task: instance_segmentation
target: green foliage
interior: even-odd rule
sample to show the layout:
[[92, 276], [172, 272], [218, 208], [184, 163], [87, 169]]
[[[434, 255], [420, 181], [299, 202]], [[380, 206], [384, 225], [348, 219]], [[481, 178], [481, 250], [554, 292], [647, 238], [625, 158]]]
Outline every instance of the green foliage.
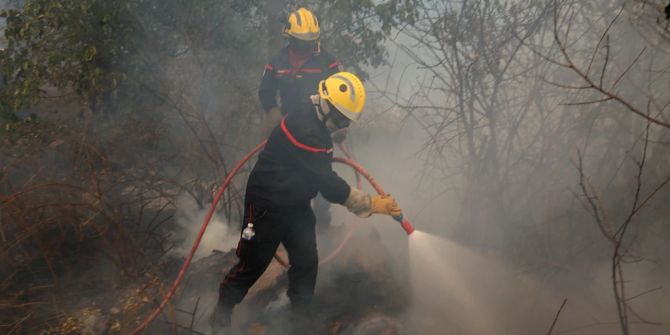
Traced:
[[[239, 85], [255, 90], [259, 70], [257, 64], [265, 61], [258, 51], [265, 45], [268, 20], [263, 10], [264, 2], [232, 0], [221, 1], [205, 0], [195, 2], [186, 0], [90, 0], [72, 1], [50, 0], [26, 0], [21, 10], [3, 10], [0, 14], [7, 22], [5, 33], [8, 45], [0, 55], [0, 64], [5, 83], [0, 94], [0, 113], [4, 120], [17, 121], [17, 112], [34, 105], [45, 95], [54, 95], [49, 91], [72, 92], [95, 105], [107, 93], [121, 89], [123, 98], [138, 93], [138, 81], [162, 80], [169, 62], [180, 57], [186, 52], [195, 54], [200, 62], [208, 62], [200, 68], [226, 67], [238, 73], [223, 80], [245, 77], [254, 79]], [[365, 76], [364, 66], [379, 66], [385, 58], [384, 39], [394, 26], [414, 19], [413, 0], [396, 0], [379, 3], [367, 0], [330, 1], [308, 1], [298, 4], [311, 8], [322, 18], [325, 46], [361, 75]]]
[[323, 45], [330, 50], [348, 66], [353, 67], [355, 72], [364, 78], [368, 76], [363, 66], [369, 66], [376, 67], [383, 64], [387, 53], [384, 44], [385, 38], [400, 24], [412, 22], [416, 18], [415, 0], [396, 0], [381, 2], [366, 0], [351, 0], [341, 1], [331, 0], [327, 1], [306, 1], [299, 4], [313, 9], [319, 18], [322, 27]]
[[136, 29], [132, 21], [128, 20], [128, 8], [123, 2], [90, 0], [74, 1], [40, 0], [26, 1], [22, 10], [4, 10], [0, 15], [6, 18], [7, 25], [5, 31], [8, 47], [0, 56], [0, 60], [6, 84], [0, 96], [3, 112], [5, 116], [38, 102], [44, 90], [53, 87], [63, 90], [73, 90], [79, 95], [87, 99], [103, 91], [114, 87], [123, 74], [117, 71], [129, 52], [134, 49]]

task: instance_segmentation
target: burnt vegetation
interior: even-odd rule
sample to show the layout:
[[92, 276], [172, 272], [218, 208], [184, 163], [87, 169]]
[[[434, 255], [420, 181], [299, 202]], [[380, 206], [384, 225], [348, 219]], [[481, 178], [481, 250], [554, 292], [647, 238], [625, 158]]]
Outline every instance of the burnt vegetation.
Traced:
[[[421, 230], [423, 221], [429, 230], [498, 257], [558, 288], [563, 284], [551, 281], [559, 274], [606, 264], [614, 314], [590, 324], [561, 325], [561, 315], [571, 310], [571, 299], [556, 302], [557, 315], [548, 316], [549, 333], [602, 327], [625, 335], [668, 330], [667, 308], [649, 317], [650, 306], [636, 302], [647, 296], [668, 297], [669, 288], [630, 280], [628, 270], [647, 265], [650, 278], [667, 277], [669, 264], [670, 170], [670, 5], [661, 0], [594, 1], [540, 0], [518, 1], [290, 1], [186, 0], [27, 0], [5, 2], [0, 97], [0, 333], [19, 334], [127, 333], [160, 301], [182, 259], [172, 252], [184, 237], [174, 218], [184, 197], [204, 210], [233, 165], [261, 140], [262, 110], [257, 100], [257, 86], [265, 62], [282, 44], [280, 19], [292, 5], [308, 6], [321, 17], [323, 46], [339, 57], [347, 70], [361, 74], [372, 97], [362, 129], [390, 137], [410, 122], [421, 130], [422, 145], [414, 153], [421, 162], [421, 175], [415, 177], [426, 201], [456, 209], [447, 220], [406, 207]], [[363, 260], [365, 240], [347, 253], [357, 271], [323, 290], [336, 297], [340, 287], [353, 287], [350, 294], [320, 315], [330, 334], [365, 334], [367, 328], [401, 330], [398, 319], [407, 297], [401, 285], [389, 279], [383, 253]], [[150, 330], [167, 333], [197, 333], [193, 325], [204, 313], [195, 292], [165, 310]], [[235, 228], [242, 212], [244, 178], [239, 176], [225, 194], [217, 212]], [[195, 267], [192, 275], [213, 287], [233, 261], [229, 254], [214, 254]], [[282, 280], [278, 274], [250, 300], [259, 306], [278, 298]], [[346, 302], [360, 298], [358, 319], [350, 317]], [[261, 334], [272, 322], [261, 323], [244, 325]], [[357, 285], [377, 284], [358, 298]], [[383, 297], [383, 289], [398, 290], [398, 295]], [[384, 120], [402, 125], [398, 127], [379, 126]], [[443, 194], [450, 195], [450, 204], [441, 204]], [[407, 59], [406, 65], [396, 64], [396, 57]]]

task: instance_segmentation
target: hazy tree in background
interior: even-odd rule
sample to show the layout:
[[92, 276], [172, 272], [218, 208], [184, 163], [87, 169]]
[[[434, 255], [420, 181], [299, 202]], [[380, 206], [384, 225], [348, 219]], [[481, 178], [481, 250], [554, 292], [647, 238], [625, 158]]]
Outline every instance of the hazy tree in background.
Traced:
[[[510, 184], [516, 182], [519, 159], [528, 148], [518, 147], [519, 127], [532, 104], [539, 86], [518, 88], [533, 78], [535, 65], [520, 53], [523, 43], [541, 27], [542, 20], [546, 19], [547, 7], [544, 1], [508, 2], [488, 1], [440, 2], [425, 1], [418, 5], [416, 21], [399, 32], [410, 42], [400, 46], [417, 64], [424, 74], [420, 83], [421, 88], [413, 99], [417, 104], [400, 104], [418, 118], [430, 136], [427, 156], [449, 176], [455, 169], [464, 176], [463, 208], [470, 208], [469, 213], [463, 213], [464, 224], [462, 233], [474, 240], [480, 239], [481, 245], [500, 244], [491, 238], [502, 235], [496, 229], [509, 219], [510, 205], [507, 201]], [[454, 161], [464, 162], [462, 166], [453, 166]], [[451, 159], [457, 153], [459, 160]]]
[[[419, 155], [438, 177], [423, 182], [452, 190], [460, 200], [457, 216], [438, 219], [440, 233], [501, 256], [549, 282], [556, 273], [608, 263], [619, 327], [624, 334], [633, 333], [635, 324], [659, 323], [645, 318], [632, 299], [649, 294], [626, 280], [628, 266], [641, 263], [659, 267], [670, 262], [667, 256], [670, 146], [668, 19], [664, 0], [587, 1], [419, 0], [367, 1], [215, 0], [26, 0], [3, 12], [7, 48], [0, 52], [0, 274], [0, 332], [29, 332], [59, 323], [74, 305], [90, 296], [114, 305], [128, 286], [141, 291], [133, 296], [140, 307], [127, 312], [128, 325], [150, 304], [140, 300], [161, 290], [175, 259], [166, 255], [183, 233], [173, 222], [183, 197], [204, 209], [232, 164], [258, 142], [262, 111], [256, 97], [263, 65], [283, 44], [282, 21], [291, 9], [304, 5], [317, 13], [323, 32], [322, 45], [341, 59], [346, 69], [365, 77], [369, 69], [386, 64], [388, 47], [398, 48], [414, 62], [399, 86], [412, 88], [406, 97], [388, 92], [384, 96], [421, 126], [428, 139]], [[236, 225], [242, 199], [243, 182], [234, 182], [219, 210]], [[92, 268], [82, 285], [83, 268]]]
[[546, 278], [582, 266], [595, 268], [608, 263], [620, 331], [625, 334], [633, 333], [633, 325], [663, 325], [662, 321], [647, 318], [638, 308], [649, 310], [649, 305], [632, 305], [634, 299], [657, 290], [627, 280], [626, 269], [643, 263], [661, 274], [668, 261], [661, 246], [668, 235], [667, 223], [668, 179], [668, 81], [667, 22], [662, 1], [539, 1], [511, 2], [491, 1], [429, 2], [418, 3], [416, 21], [402, 27], [394, 43], [410, 57], [416, 70], [416, 90], [405, 96], [385, 92], [396, 107], [403, 109], [424, 129], [428, 137], [423, 152], [426, 161], [442, 174], [442, 186], [463, 200], [458, 212], [440, 230], [447, 236], [505, 256], [507, 260]]

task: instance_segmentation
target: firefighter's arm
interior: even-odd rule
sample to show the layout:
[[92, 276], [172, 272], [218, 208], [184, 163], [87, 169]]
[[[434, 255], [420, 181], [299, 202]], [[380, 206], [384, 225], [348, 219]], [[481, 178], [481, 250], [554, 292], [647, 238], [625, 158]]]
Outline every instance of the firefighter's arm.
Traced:
[[280, 107], [278, 106], [276, 97], [278, 89], [278, 82], [275, 74], [276, 71], [271, 63], [268, 63], [265, 68], [259, 90], [259, 97], [261, 104], [266, 112], [263, 132], [265, 136], [268, 136], [281, 120], [283, 116]]
[[394, 216], [400, 215], [401, 210], [394, 198], [388, 195], [376, 195], [372, 196], [364, 193], [354, 187], [349, 186], [336, 172], [332, 170], [332, 159], [328, 154], [322, 153], [315, 153], [303, 151], [301, 162], [308, 172], [310, 182], [314, 182], [320, 192], [328, 201], [344, 205], [350, 211], [360, 217], [368, 217], [373, 214], [384, 214]]
[[309, 153], [310, 156], [307, 164], [312, 167], [312, 175], [310, 179], [317, 187], [319, 191], [328, 201], [340, 204], [344, 204], [348, 197], [350, 192], [350, 187], [332, 168], [332, 159], [328, 154], [322, 153]]
[[384, 214], [394, 216], [399, 216], [402, 212], [395, 199], [389, 195], [376, 195], [372, 196], [369, 194], [363, 192], [354, 187], [350, 187], [350, 192], [348, 197], [344, 204], [349, 211], [360, 217], [368, 217], [373, 214]]
[[278, 82], [276, 76], [276, 71], [272, 63], [268, 63], [265, 67], [262, 78], [258, 93], [261, 104], [265, 111], [269, 112], [272, 109], [278, 107], [277, 100]]
[[[296, 167], [305, 174], [306, 181], [316, 186], [318, 190], [328, 201], [333, 203], [344, 204], [349, 194], [349, 186], [332, 168], [332, 158], [330, 154], [323, 152], [313, 152], [303, 149], [296, 151]], [[301, 142], [311, 146], [318, 147], [319, 141], [314, 139], [312, 141], [309, 138], [305, 139], [301, 139]]]
[[268, 110], [266, 114], [265, 122], [263, 131], [265, 136], [269, 136], [274, 128], [280, 123], [283, 116], [280, 107], [276, 106]]

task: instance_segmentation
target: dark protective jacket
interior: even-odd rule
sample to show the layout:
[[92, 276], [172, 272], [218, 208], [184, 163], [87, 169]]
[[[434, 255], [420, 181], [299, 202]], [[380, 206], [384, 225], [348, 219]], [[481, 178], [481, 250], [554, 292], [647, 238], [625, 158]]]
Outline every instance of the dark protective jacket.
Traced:
[[316, 114], [315, 108], [311, 103], [303, 105], [295, 111], [291, 111], [273, 131], [268, 139], [268, 143], [261, 153], [248, 179], [245, 202], [253, 204], [255, 208], [275, 209], [279, 210], [309, 207], [310, 201], [320, 192], [328, 201], [343, 204], [349, 196], [350, 186], [332, 170], [333, 145], [329, 131]]
[[317, 86], [320, 81], [325, 79], [331, 75], [340, 71], [339, 61], [335, 59], [332, 55], [323, 50], [318, 54], [313, 55], [299, 68], [293, 68], [289, 60], [289, 55], [288, 47], [285, 47], [266, 65], [259, 90], [259, 96], [262, 106], [266, 111], [278, 105], [277, 98], [278, 92], [281, 102], [281, 106], [282, 114], [286, 115], [290, 111], [294, 111], [300, 108], [302, 104], [309, 103], [309, 97], [317, 93]]

